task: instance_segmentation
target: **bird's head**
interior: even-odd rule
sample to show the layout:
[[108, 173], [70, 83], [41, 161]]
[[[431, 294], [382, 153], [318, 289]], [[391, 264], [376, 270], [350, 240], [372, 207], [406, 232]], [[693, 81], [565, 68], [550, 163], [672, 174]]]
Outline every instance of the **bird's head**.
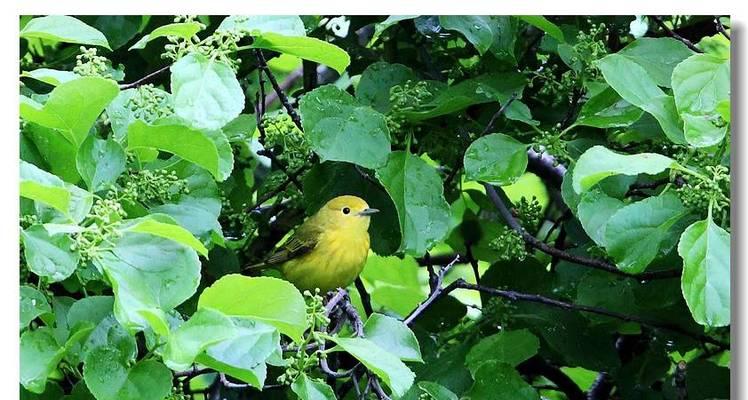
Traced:
[[366, 201], [358, 197], [350, 195], [343, 195], [330, 200], [321, 208], [319, 213], [323, 220], [332, 225], [331, 227], [338, 229], [359, 229], [368, 230], [371, 215], [380, 211], [374, 208], [370, 208]]

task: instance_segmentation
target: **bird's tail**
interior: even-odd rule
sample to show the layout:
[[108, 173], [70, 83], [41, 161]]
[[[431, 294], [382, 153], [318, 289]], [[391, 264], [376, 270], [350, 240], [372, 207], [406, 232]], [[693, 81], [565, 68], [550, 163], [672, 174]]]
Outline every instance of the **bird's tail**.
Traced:
[[261, 262], [255, 264], [247, 265], [242, 268], [242, 271], [256, 270], [260, 270], [265, 268], [269, 265], [265, 262]]

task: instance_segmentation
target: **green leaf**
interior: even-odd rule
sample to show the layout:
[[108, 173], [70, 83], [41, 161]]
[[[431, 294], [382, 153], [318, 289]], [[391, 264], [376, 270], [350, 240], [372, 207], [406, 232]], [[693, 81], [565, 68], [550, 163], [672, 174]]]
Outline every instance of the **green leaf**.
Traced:
[[418, 17], [418, 15], [390, 15], [385, 20], [374, 25], [374, 33], [372, 37], [367, 45], [370, 49], [376, 42], [383, 32], [390, 27], [395, 25], [401, 21], [414, 19]]
[[66, 234], [49, 235], [43, 227], [37, 225], [21, 231], [21, 237], [24, 249], [24, 254], [30, 271], [41, 277], [45, 277], [52, 282], [58, 282], [63, 280], [70, 276], [75, 270], [79, 260], [80, 256], [77, 252], [71, 250], [74, 241]]
[[495, 361], [492, 361], [481, 364], [474, 374], [475, 382], [470, 390], [466, 393], [466, 397], [474, 399], [497, 400], [538, 400], [540, 398], [536, 390], [526, 382], [522, 378], [512, 365]]
[[[144, 113], [142, 109], [133, 107], [133, 105], [144, 101], [144, 96], [150, 96], [150, 95], [135, 88], [121, 91], [115, 98], [106, 108], [106, 113], [109, 118], [111, 127], [114, 134], [114, 139], [121, 143], [124, 143], [130, 124], [137, 120], [150, 123], [153, 122], [153, 113]], [[152, 88], [148, 91], [154, 96], [162, 100], [157, 103], [159, 109], [165, 113], [173, 108], [173, 98], [171, 94], [159, 88]]]
[[620, 200], [609, 196], [602, 190], [598, 188], [582, 193], [577, 209], [578, 218], [582, 225], [585, 231], [594, 242], [600, 246], [606, 247], [605, 232], [608, 222], [612, 215], [626, 205]]
[[148, 216], [134, 221], [134, 223], [125, 229], [126, 231], [144, 233], [168, 239], [189, 247], [193, 249], [205, 257], [209, 254], [207, 248], [186, 229], [178, 225], [176, 221], [168, 215], [160, 214], [152, 214]]
[[400, 151], [391, 153], [386, 165], [376, 171], [377, 178], [383, 185], [392, 199], [398, 212], [400, 227], [403, 237], [400, 249], [408, 254], [419, 256], [430, 249], [447, 235], [449, 227], [449, 207], [443, 196], [443, 185], [441, 179], [435, 170], [423, 160], [407, 152]]
[[731, 44], [730, 40], [720, 33], [717, 33], [712, 36], [705, 36], [697, 43], [697, 47], [703, 50], [707, 54], [715, 56], [726, 60], [730, 60], [730, 50]]
[[641, 273], [656, 258], [662, 249], [664, 242], [668, 241], [670, 236], [677, 235], [679, 232], [672, 232], [671, 227], [687, 214], [688, 210], [684, 208], [678, 197], [671, 192], [657, 197], [652, 197], [624, 206], [611, 216], [605, 228], [605, 240], [607, 252], [616, 262], [618, 268], [630, 273]]
[[671, 77], [674, 67], [695, 53], [681, 42], [673, 38], [668, 37], [658, 38], [653, 38], [643, 37], [632, 42], [617, 53], [618, 54], [624, 56], [643, 67], [647, 74], [652, 77], [658, 86], [667, 87], [671, 87]]
[[218, 187], [215, 181], [207, 171], [189, 162], [181, 161], [168, 169], [174, 171], [180, 179], [185, 179], [189, 193], [180, 195], [174, 202], [150, 208], [150, 213], [161, 213], [169, 215], [185, 228], [204, 242], [210, 238], [214, 233], [221, 234], [222, 230], [217, 220], [221, 210], [221, 200]]
[[298, 396], [300, 400], [335, 400], [336, 398], [335, 394], [332, 388], [321, 380], [311, 378], [306, 374], [302, 372], [291, 385], [291, 390]]
[[361, 338], [351, 338], [332, 337], [328, 338], [335, 343], [341, 348], [363, 363], [367, 368], [373, 372], [384, 381], [396, 397], [401, 397], [412, 386], [415, 376], [411, 370], [396, 356], [383, 349], [373, 342], [373, 341]]
[[418, 387], [424, 392], [428, 394], [434, 400], [458, 400], [457, 395], [448, 389], [441, 385], [437, 383], [428, 381], [423, 381], [418, 383]]
[[475, 78], [465, 80], [440, 91], [428, 102], [419, 106], [415, 111], [406, 111], [402, 114], [412, 120], [419, 121], [453, 113], [464, 109], [472, 105], [494, 102], [504, 103], [515, 94], [520, 98], [526, 82], [524, 76], [515, 72], [507, 72], [505, 73], [491, 73], [482, 75]]
[[525, 172], [528, 160], [527, 153], [528, 146], [507, 135], [496, 133], [481, 137], [470, 144], [464, 155], [464, 163], [467, 180], [485, 181], [500, 185], [508, 185], [513, 183]]
[[129, 400], [152, 399], [163, 399], [171, 392], [172, 382], [172, 373], [162, 364], [154, 360], [143, 360], [130, 367], [122, 358], [120, 352], [116, 349], [102, 347], [93, 351], [86, 357], [83, 374], [86, 385], [97, 400]]
[[221, 31], [246, 32], [254, 36], [267, 32], [290, 36], [306, 36], [306, 32], [304, 24], [301, 18], [296, 15], [233, 15], [225, 18], [221, 23], [216, 30]]
[[77, 168], [81, 176], [91, 192], [96, 192], [107, 189], [116, 182], [117, 178], [126, 170], [126, 155], [120, 144], [111, 139], [104, 140], [89, 136], [81, 145], [78, 151], [76, 159]]
[[[112, 312], [113, 298], [108, 296], [97, 296], [98, 298], [96, 302], [92, 304], [84, 304], [88, 309], [83, 317], [100, 318], [100, 320], [92, 319], [79, 319], [77, 323], [83, 325], [93, 323], [97, 323], [86, 340], [83, 344], [82, 348], [69, 352], [66, 359], [77, 365], [78, 363], [83, 362], [90, 353], [99, 348], [112, 348], [118, 350], [125, 361], [134, 361], [138, 352], [137, 343], [134, 337], [117, 321]], [[75, 324], [69, 320], [70, 327], [75, 327]], [[81, 300], [72, 305], [76, 306]], [[88, 299], [92, 299], [96, 297], [89, 297]], [[80, 310], [80, 307], [75, 311]]]
[[106, 38], [101, 32], [73, 17], [62, 15], [52, 15], [33, 19], [26, 24], [20, 32], [20, 36], [27, 39], [32, 38], [38, 38], [60, 42], [100, 46], [105, 48], [111, 50], [108, 42]]
[[574, 125], [590, 126], [600, 128], [627, 127], [639, 120], [644, 112], [641, 109], [622, 99], [612, 88], [608, 87], [585, 102]]
[[715, 113], [710, 116], [702, 115], [695, 115], [687, 113], [681, 114], [684, 124], [684, 133], [687, 141], [694, 147], [707, 147], [715, 145], [721, 142], [724, 138], [728, 130], [728, 125], [718, 121], [716, 109]]
[[52, 312], [51, 306], [49, 304], [46, 297], [36, 289], [30, 286], [22, 285], [20, 288], [20, 330], [28, 327], [29, 323], [38, 317]]
[[145, 48], [148, 43], [160, 37], [174, 36], [185, 39], [190, 39], [201, 30], [200, 24], [196, 22], [186, 22], [182, 23], [174, 23], [160, 26], [155, 29], [149, 34], [145, 35], [127, 50], [141, 49]]
[[331, 85], [325, 85], [307, 94], [301, 99], [300, 110], [305, 132], [309, 139], [312, 149], [324, 160], [351, 162], [367, 168], [376, 168], [384, 165], [390, 152], [389, 132], [384, 116], [368, 107], [360, 106], [354, 98], [345, 92]]
[[635, 176], [643, 173], [652, 175], [660, 173], [677, 164], [671, 158], [655, 153], [643, 153], [630, 155], [617, 153], [602, 146], [593, 146], [580, 156], [573, 170], [573, 188], [577, 194], [587, 190], [605, 178], [615, 175], [624, 175]]
[[525, 329], [510, 331], [503, 331], [484, 338], [471, 348], [466, 357], [466, 364], [474, 376], [484, 363], [489, 362], [497, 362], [509, 364], [511, 366], [515, 366], [528, 359], [537, 353], [540, 345], [538, 338], [529, 331]]
[[210, 58], [198, 53], [191, 53], [179, 60], [171, 66], [171, 87], [176, 115], [184, 119], [197, 128], [214, 130], [219, 129], [238, 116], [243, 109], [245, 100], [244, 93], [231, 67], [214, 58]]
[[45, 204], [67, 215], [71, 204], [71, 194], [67, 189], [61, 179], [25, 161], [20, 161], [20, 196]]
[[[302, 294], [290, 283], [280, 279], [268, 277], [249, 277], [236, 274], [225, 275], [208, 288], [204, 290], [199, 299], [198, 308], [212, 308], [232, 317], [245, 317], [255, 319], [274, 326], [282, 333], [287, 335], [297, 342], [301, 340], [302, 334], [307, 327], [305, 304]], [[241, 298], [242, 302], [237, 302], [236, 298]]]
[[530, 24], [543, 31], [561, 43], [566, 43], [563, 33], [559, 27], [542, 16], [534, 15], [526, 15], [524, 16], [519, 16], [519, 18]]
[[80, 76], [73, 72], [69, 71], [64, 71], [45, 68], [41, 68], [30, 71], [24, 71], [21, 73], [21, 77], [29, 77], [43, 82], [53, 86], [58, 86], [63, 83], [74, 80], [79, 78]]
[[150, 125], [138, 120], [131, 124], [128, 130], [128, 148], [132, 149], [143, 148], [153, 148], [174, 154], [205, 169], [213, 175], [216, 180], [222, 181], [228, 178], [233, 167], [233, 157], [230, 152], [226, 155], [225, 148], [229, 144], [221, 132], [213, 134], [207, 132], [190, 128], [186, 126], [168, 123], [155, 125]]
[[236, 332], [234, 336], [212, 345], [206, 348], [204, 353], [198, 356], [197, 361], [202, 364], [248, 383], [259, 389], [263, 388], [266, 375], [266, 363], [270, 357], [275, 355], [279, 360], [282, 353], [280, 342], [280, 335], [277, 329], [271, 325], [245, 318], [232, 318]]
[[45, 388], [48, 376], [53, 372], [64, 355], [65, 347], [60, 347], [52, 332], [52, 328], [42, 327], [32, 331], [27, 331], [22, 334], [20, 340], [20, 383], [28, 390], [35, 393], [43, 393]]
[[656, 118], [668, 138], [676, 144], [684, 144], [685, 140], [680, 119], [676, 111], [673, 97], [665, 94], [658, 86], [656, 82], [641, 65], [625, 56], [617, 54], [611, 54], [597, 61], [597, 66], [601, 71], [607, 83], [626, 101], [642, 109]]
[[673, 92], [677, 108], [683, 117], [686, 140], [692, 145], [698, 147], [707, 147], [717, 144], [725, 137], [727, 127], [718, 123], [719, 114], [717, 107], [722, 102], [730, 100], [730, 67], [729, 60], [706, 54], [695, 54], [676, 66], [672, 75]]
[[483, 55], [491, 46], [494, 39], [494, 34], [492, 29], [490, 17], [486, 16], [470, 16], [448, 15], [439, 16], [439, 22], [444, 29], [453, 30], [459, 32], [478, 50], [479, 54]]
[[112, 80], [91, 76], [87, 76], [63, 83], [53, 89], [44, 106], [25, 96], [21, 96], [20, 114], [22, 118], [48, 128], [58, 129], [77, 149], [88, 135], [90, 129], [106, 106], [116, 97], [119, 92], [118, 85]]
[[150, 16], [144, 15], [100, 15], [96, 16], [80, 16], [83, 21], [90, 24], [104, 34], [108, 41], [112, 49], [116, 50], [132, 40], [135, 36], [143, 30], [149, 22]]
[[148, 234], [124, 231], [121, 236], [113, 241], [111, 251], [102, 251], [94, 261], [95, 265], [103, 272], [111, 283], [115, 297], [114, 311], [118, 321], [131, 332], [151, 327], [158, 333], [164, 335], [169, 333], [165, 313], [185, 301], [195, 293], [200, 280], [200, 262], [194, 250], [171, 240]]
[[163, 359], [165, 364], [174, 371], [187, 370], [198, 355], [211, 345], [236, 336], [236, 329], [231, 319], [220, 312], [207, 308], [196, 311], [189, 319], [170, 334], [164, 350]]
[[393, 86], [403, 84], [408, 81], [415, 81], [417, 78], [415, 72], [408, 67], [401, 64], [392, 64], [384, 62], [377, 62], [368, 66], [363, 72], [356, 88], [356, 97], [360, 103], [367, 105], [382, 113], [386, 113], [391, 110], [390, 99], [390, 90]]
[[402, 322], [394, 318], [377, 313], [373, 313], [367, 320], [364, 326], [364, 331], [366, 338], [370, 340], [388, 352], [397, 356], [404, 361], [408, 361], [423, 362], [417, 338], [409, 328]]
[[[49, 171], [56, 175], [65, 181], [71, 183], [77, 183], [80, 179], [76, 165], [77, 146], [67, 138], [60, 131], [29, 122], [23, 132], [22, 143], [24, 137], [28, 137], [33, 143], [40, 155], [49, 167]], [[23, 157], [21, 158], [27, 161], [31, 161]], [[35, 162], [33, 164], [42, 165]]]
[[255, 37], [251, 47], [256, 48], [265, 49], [294, 56], [326, 65], [336, 70], [339, 74], [343, 74], [351, 61], [350, 57], [346, 51], [335, 45], [319, 39], [309, 37], [289, 36], [268, 32]]
[[714, 223], [711, 218], [691, 224], [682, 234], [678, 246], [678, 252], [684, 262], [684, 268], [681, 283], [683, 295], [695, 321], [702, 325], [713, 327], [730, 325], [730, 234], [719, 226]]

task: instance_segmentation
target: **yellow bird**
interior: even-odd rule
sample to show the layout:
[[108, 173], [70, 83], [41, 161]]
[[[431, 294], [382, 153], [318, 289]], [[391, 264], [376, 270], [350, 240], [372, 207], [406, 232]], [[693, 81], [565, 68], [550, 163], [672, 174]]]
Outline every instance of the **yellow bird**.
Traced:
[[323, 292], [349, 286], [362, 271], [370, 249], [370, 241], [368, 230], [371, 215], [380, 211], [370, 207], [364, 200], [355, 196], [345, 195], [334, 198], [326, 203], [318, 212], [306, 220], [296, 231], [289, 240], [284, 243], [262, 263], [249, 266], [245, 269], [262, 268], [279, 264], [284, 277], [301, 290], [312, 290], [317, 287]]

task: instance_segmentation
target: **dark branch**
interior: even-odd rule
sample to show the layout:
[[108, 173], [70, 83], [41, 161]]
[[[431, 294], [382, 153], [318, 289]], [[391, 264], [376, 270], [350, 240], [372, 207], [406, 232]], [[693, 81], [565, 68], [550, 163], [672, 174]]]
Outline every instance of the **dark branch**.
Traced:
[[[278, 83], [275, 77], [268, 67], [264, 56], [261, 49], [255, 49], [255, 53], [260, 74], [264, 73], [270, 82], [276, 94], [289, 115], [298, 129], [303, 131], [300, 116], [292, 106], [287, 97]], [[263, 105], [265, 104], [263, 95]]]
[[681, 36], [669, 28], [667, 26], [662, 19], [658, 16], [650, 16], [656, 23], [660, 28], [664, 30], [667, 35], [672, 37], [675, 39], [680, 41], [686, 45], [690, 49], [695, 52], [699, 53], [703, 53], [703, 51], [695, 46], [691, 41]]
[[166, 71], [171, 67], [171, 65], [167, 65], [149, 74], [138, 80], [131, 83], [119, 85], [119, 90], [124, 90], [137, 87], [152, 79], [157, 76]]
[[443, 292], [442, 284], [445, 276], [454, 265], [460, 260], [460, 256], [458, 255], [448, 264], [440, 269], [439, 273], [436, 275], [435, 282], [429, 295], [421, 304], [402, 321], [407, 325], [409, 325], [431, 305], [437, 299], [442, 296]]
[[572, 254], [549, 245], [527, 232], [514, 217], [502, 198], [492, 184], [483, 183], [487, 194], [508, 226], [520, 234], [524, 241], [532, 247], [554, 257], [574, 263], [609, 272], [618, 275], [641, 280], [669, 278], [674, 278], [680, 276], [681, 270], [672, 270], [651, 272], [647, 272], [639, 274], [631, 274], [619, 269], [614, 265], [603, 260], [579, 256]]
[[552, 184], [556, 189], [560, 188], [567, 169], [564, 165], [559, 163], [554, 157], [546, 152], [541, 153], [537, 152], [531, 147], [527, 150], [528, 158], [528, 171], [535, 173], [537, 175], [543, 180]]
[[716, 16], [715, 18], [715, 22], [718, 32], [719, 32], [729, 40], [731, 40], [731, 38], [729, 34], [720, 20], [720, 16]]
[[[303, 68], [298, 68], [287, 75], [285, 79], [279, 84], [280, 89], [284, 92], [290, 90], [293, 86], [303, 75]], [[279, 98], [277, 93], [275, 91], [267, 95], [264, 104], [266, 109], [276, 100]]]
[[354, 282], [357, 290], [361, 299], [365, 314], [368, 316], [373, 313], [373, 309], [371, 303], [371, 298], [364, 285], [360, 277], [357, 277]]
[[714, 345], [723, 348], [728, 348], [729, 344], [723, 342], [703, 334], [691, 332], [675, 325], [653, 321], [637, 316], [625, 314], [597, 307], [570, 303], [538, 295], [524, 293], [487, 287], [469, 283], [460, 278], [448, 286], [438, 296], [443, 296], [457, 289], [464, 289], [475, 290], [485, 294], [506, 299], [512, 301], [523, 301], [542, 304], [553, 307], [558, 308], [605, 316], [628, 322], [634, 322], [650, 328], [667, 330], [676, 333], [696, 339], [702, 342]]
[[588, 392], [587, 399], [590, 400], [605, 400], [609, 399], [613, 386], [608, 374], [605, 372], [600, 372], [597, 377], [591, 386]]
[[513, 102], [518, 97], [519, 93], [515, 92], [499, 109], [496, 113], [493, 114], [493, 115], [484, 129], [481, 134], [481, 136], [485, 135], [489, 133], [498, 117], [504, 114], [507, 109]]
[[563, 392], [566, 396], [568, 400], [586, 400], [585, 394], [574, 381], [557, 367], [552, 365], [539, 356], [535, 356], [522, 363], [518, 367], [519, 372], [525, 374], [541, 375], [550, 381], [555, 384], [553, 390], [557, 390]]

